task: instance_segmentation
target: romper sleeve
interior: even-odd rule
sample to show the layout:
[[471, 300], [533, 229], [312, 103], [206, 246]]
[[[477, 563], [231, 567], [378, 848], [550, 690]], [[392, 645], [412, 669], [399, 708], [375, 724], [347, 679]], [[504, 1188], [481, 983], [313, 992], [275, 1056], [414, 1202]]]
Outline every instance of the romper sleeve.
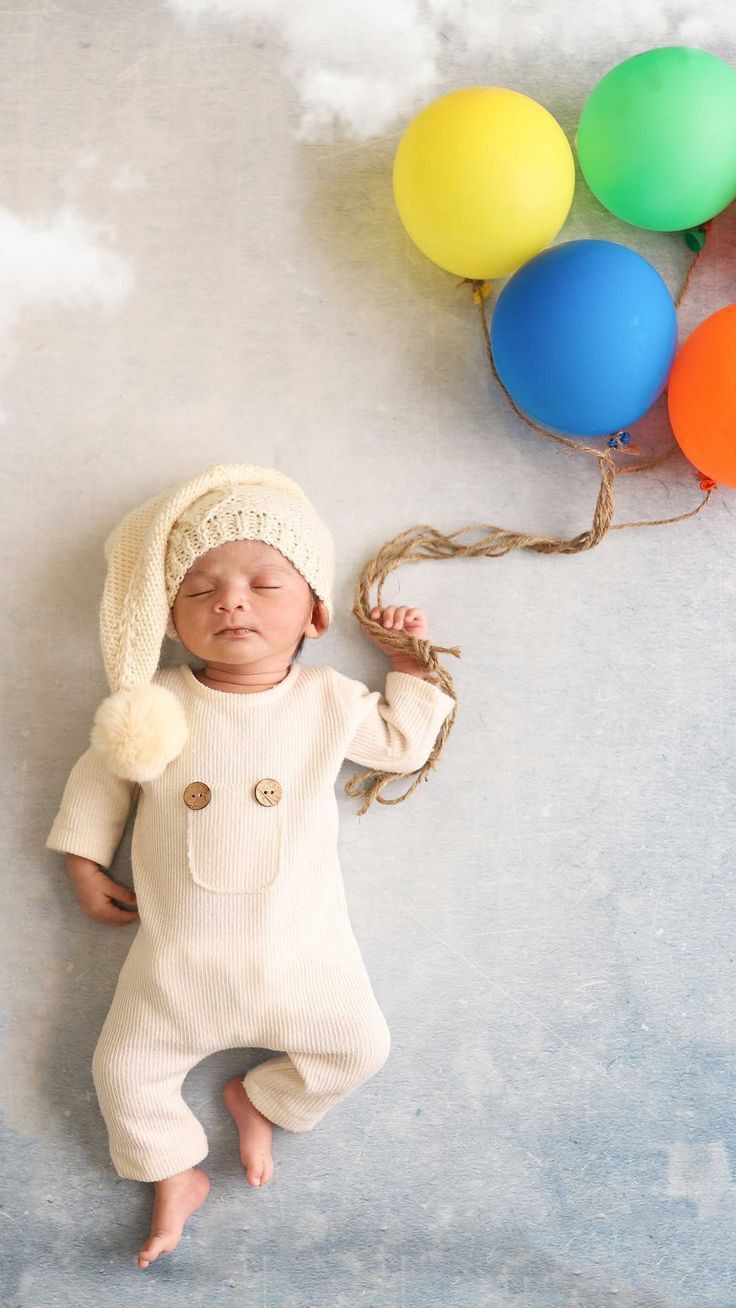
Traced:
[[67, 780], [60, 806], [45, 844], [48, 848], [85, 857], [109, 868], [122, 836], [139, 786], [136, 782], [118, 777], [111, 772], [101, 757], [90, 748], [75, 763]]
[[389, 771], [410, 772], [421, 768], [431, 753], [441, 726], [455, 706], [455, 700], [431, 682], [404, 672], [391, 671], [386, 675], [385, 696], [377, 691], [370, 691], [363, 683], [338, 675], [342, 684], [340, 688], [348, 709], [348, 727], [344, 757], [367, 767]]

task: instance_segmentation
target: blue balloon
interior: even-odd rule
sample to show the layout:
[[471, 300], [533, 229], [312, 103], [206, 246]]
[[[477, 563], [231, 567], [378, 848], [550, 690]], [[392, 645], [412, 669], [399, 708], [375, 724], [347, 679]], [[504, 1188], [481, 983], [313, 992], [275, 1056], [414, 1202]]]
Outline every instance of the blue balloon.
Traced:
[[500, 294], [493, 313], [490, 334], [493, 359], [499, 377], [519, 408], [531, 419], [559, 434], [587, 437], [609, 435], [632, 424], [649, 410], [666, 385], [677, 349], [677, 318], [672, 296], [657, 270], [638, 253], [613, 241], [581, 239], [548, 248], [524, 263], [509, 279]]

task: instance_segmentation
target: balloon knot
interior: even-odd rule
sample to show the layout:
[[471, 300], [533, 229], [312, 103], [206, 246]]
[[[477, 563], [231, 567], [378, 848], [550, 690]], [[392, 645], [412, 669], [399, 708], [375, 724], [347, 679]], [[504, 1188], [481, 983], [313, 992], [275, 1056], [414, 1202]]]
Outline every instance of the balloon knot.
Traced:
[[707, 231], [709, 224], [703, 224], [697, 227], [685, 230], [683, 236], [685, 242], [691, 250], [698, 252], [703, 249], [706, 241]]
[[622, 430], [617, 432], [608, 440], [608, 448], [619, 448], [619, 446], [627, 446], [630, 441], [630, 434], [626, 431]]
[[700, 478], [700, 488], [705, 491], [709, 491], [717, 488], [717, 482], [711, 478], [701, 473], [697, 473]]

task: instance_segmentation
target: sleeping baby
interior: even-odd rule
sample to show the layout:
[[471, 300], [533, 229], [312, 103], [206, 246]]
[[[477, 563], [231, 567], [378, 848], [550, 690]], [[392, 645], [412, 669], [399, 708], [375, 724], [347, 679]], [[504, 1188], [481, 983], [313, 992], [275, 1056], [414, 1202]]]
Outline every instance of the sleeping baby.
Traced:
[[[206, 1199], [211, 1183], [199, 1164], [209, 1152], [204, 1129], [181, 1094], [189, 1070], [213, 1052], [242, 1047], [281, 1051], [226, 1082], [222, 1096], [239, 1132], [240, 1155], [248, 1183], [259, 1187], [272, 1178], [272, 1126], [304, 1132], [381, 1068], [389, 1055], [390, 1032], [373, 992], [350, 922], [337, 852], [338, 812], [334, 786], [344, 758], [373, 769], [407, 773], [422, 768], [455, 701], [430, 681], [412, 654], [385, 646], [391, 665], [383, 695], [327, 666], [302, 666], [296, 661], [305, 641], [323, 635], [331, 620], [334, 550], [330, 532], [298, 485], [276, 469], [237, 463], [214, 465], [129, 513], [104, 543], [108, 569], [100, 612], [101, 642], [111, 694], [97, 707], [89, 747], [72, 768], [46, 846], [64, 853], [78, 902], [98, 922], [138, 924], [93, 1055], [92, 1074], [117, 1174], [155, 1186], [150, 1233], [136, 1256], [141, 1269], [177, 1246], [186, 1220]], [[420, 609], [392, 606], [371, 612], [374, 623], [424, 640], [427, 625]], [[133, 892], [106, 875], [135, 802], [131, 852]], [[179, 640], [204, 666], [158, 667], [163, 635]]]

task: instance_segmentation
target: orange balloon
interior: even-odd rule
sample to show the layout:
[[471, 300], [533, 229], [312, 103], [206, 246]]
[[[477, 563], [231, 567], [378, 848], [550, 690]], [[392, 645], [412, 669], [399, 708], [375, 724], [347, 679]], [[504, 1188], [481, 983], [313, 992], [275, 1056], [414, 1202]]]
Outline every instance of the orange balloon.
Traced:
[[668, 382], [668, 406], [670, 420], [675, 437], [684, 454], [696, 468], [718, 483], [736, 488], [736, 303], [719, 310], [699, 325], [686, 340], [677, 354]]

